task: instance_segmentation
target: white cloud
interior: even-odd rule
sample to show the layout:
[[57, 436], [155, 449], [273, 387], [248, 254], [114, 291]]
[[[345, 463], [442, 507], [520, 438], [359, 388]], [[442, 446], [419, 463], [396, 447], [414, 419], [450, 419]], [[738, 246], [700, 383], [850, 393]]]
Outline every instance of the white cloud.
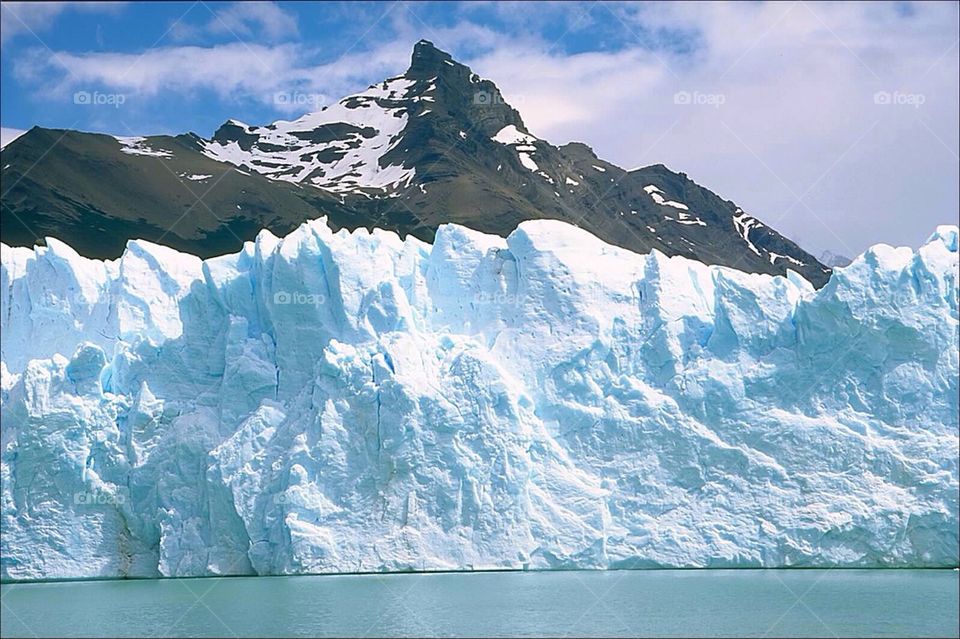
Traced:
[[367, 82], [366, 78], [379, 78], [402, 72], [409, 54], [408, 44], [388, 44], [374, 51], [350, 53], [340, 59], [319, 65], [311, 64], [308, 59], [315, 53], [300, 45], [286, 44], [272, 46], [233, 42], [209, 47], [191, 46], [160, 47], [140, 53], [92, 53], [76, 54], [61, 52], [51, 56], [48, 51], [39, 48], [22, 52], [14, 67], [14, 74], [23, 84], [33, 86], [37, 94], [49, 99], [68, 100], [74, 91], [101, 91], [122, 94], [127, 105], [134, 106], [140, 101], [188, 95], [207, 90], [226, 100], [245, 99], [272, 105], [279, 109], [303, 110], [303, 104], [276, 104], [276, 92], [301, 92], [316, 95], [320, 103], [339, 98]]
[[78, 89], [104, 87], [121, 93], [151, 97], [164, 92], [171, 94], [187, 93], [200, 89], [208, 89], [225, 98], [242, 93], [262, 93], [286, 82], [295, 81], [297, 74], [297, 47], [286, 45], [271, 47], [237, 42], [213, 47], [181, 46], [150, 49], [141, 54], [115, 53], [96, 53], [74, 54], [62, 52], [51, 58], [46, 51], [36, 49], [24, 53], [14, 70], [22, 80], [43, 82], [46, 77], [54, 82], [43, 91], [58, 90], [64, 93]]
[[17, 36], [33, 34], [39, 37], [54, 21], [59, 15], [68, 10], [90, 12], [114, 13], [122, 9], [126, 3], [115, 2], [3, 2], [0, 6], [0, 44], [5, 44]]
[[226, 33], [243, 36], [250, 36], [257, 32], [272, 41], [298, 36], [298, 27], [296, 19], [293, 15], [284, 11], [272, 2], [241, 2], [216, 12], [216, 17], [209, 27], [215, 32]]
[[197, 24], [188, 20], [189, 12], [171, 25], [170, 35], [173, 40], [180, 42], [198, 40], [206, 34], [211, 34], [245, 40], [253, 38], [266, 42], [279, 42], [295, 38], [300, 34], [297, 19], [293, 13], [285, 11], [274, 2], [237, 2], [215, 10], [208, 5], [203, 5], [210, 18], [204, 24]]
[[[533, 133], [557, 142], [586, 141], [602, 156], [626, 167], [662, 162], [731, 199], [816, 253], [826, 248], [853, 255], [879, 241], [917, 245], [939, 224], [958, 220], [958, 88], [957, 6], [950, 3], [912, 6], [912, 15], [903, 16], [895, 5], [843, 4], [663, 3], [629, 12], [613, 7], [630, 29], [689, 26], [698, 32], [700, 45], [691, 56], [651, 51], [638, 45], [619, 52], [564, 55], [513, 42], [475, 59], [472, 64], [481, 73], [496, 80], [508, 98], [522, 103], [521, 113]], [[704, 104], [674, 104], [674, 94], [684, 91]], [[876, 104], [876, 93], [897, 97], [905, 104]]]
[[4, 148], [11, 142], [25, 133], [25, 130], [6, 127], [0, 127], [0, 148]]

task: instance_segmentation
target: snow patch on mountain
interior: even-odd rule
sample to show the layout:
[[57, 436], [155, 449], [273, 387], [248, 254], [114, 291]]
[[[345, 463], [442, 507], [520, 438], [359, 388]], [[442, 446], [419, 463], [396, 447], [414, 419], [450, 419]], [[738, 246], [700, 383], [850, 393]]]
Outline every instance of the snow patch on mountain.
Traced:
[[736, 230], [746, 243], [751, 251], [757, 255], [761, 255], [760, 251], [753, 243], [750, 238], [750, 231], [754, 228], [759, 228], [763, 226], [761, 222], [745, 213], [737, 207], [733, 220]]
[[416, 172], [399, 165], [383, 165], [382, 159], [398, 142], [409, 117], [409, 92], [416, 82], [404, 77], [396, 77], [293, 121], [278, 121], [264, 127], [250, 126], [231, 121], [233, 125], [243, 129], [242, 139], [223, 142], [216, 139], [203, 143], [204, 153], [213, 159], [252, 169], [270, 178], [308, 184], [337, 193], [353, 192], [359, 189], [387, 189], [409, 184]]
[[2, 575], [5, 579], [506, 568], [637, 568], [663, 566], [956, 566], [958, 562], [958, 319], [957, 228], [943, 226], [919, 251], [877, 245], [836, 273], [819, 292], [791, 271], [787, 277], [756, 275], [653, 252], [642, 256], [606, 244], [584, 231], [557, 221], [526, 221], [506, 239], [442, 225], [433, 245], [380, 230], [334, 233], [319, 219], [280, 239], [264, 231], [239, 253], [205, 260], [136, 240], [117, 261], [90, 261], [55, 239], [33, 249], [2, 247], [0, 265], [2, 459]]
[[525, 168], [537, 173], [551, 183], [555, 181], [545, 172], [540, 169], [533, 156], [537, 149], [534, 143], [540, 140], [527, 133], [522, 132], [514, 125], [507, 125], [500, 130], [491, 140], [507, 146], [511, 146], [517, 153], [519, 161]]
[[[690, 211], [686, 204], [672, 200], [667, 200], [663, 195], [663, 191], [655, 185], [648, 185], [644, 187], [644, 191], [649, 194], [651, 198], [658, 204], [664, 206], [668, 206], [685, 211]], [[680, 219], [686, 219], [682, 212]]]
[[520, 131], [515, 125], [508, 125], [504, 127], [494, 136], [491, 139], [501, 144], [508, 145], [524, 144], [531, 145], [539, 140], [531, 135]]
[[149, 146], [145, 137], [115, 137], [115, 138], [121, 145], [121, 151], [126, 154], [166, 158], [171, 158], [175, 156], [168, 151], [162, 150], [154, 149]]
[[768, 255], [771, 263], [775, 263], [776, 259], [783, 259], [791, 262], [798, 266], [804, 266], [804, 263], [792, 257], [787, 255], [783, 255], [770, 251]]

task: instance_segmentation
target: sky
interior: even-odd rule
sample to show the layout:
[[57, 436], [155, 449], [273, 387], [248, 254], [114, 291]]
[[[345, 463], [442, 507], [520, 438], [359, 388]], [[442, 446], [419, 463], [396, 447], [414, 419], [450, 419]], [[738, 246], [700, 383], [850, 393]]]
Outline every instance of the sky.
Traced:
[[957, 224], [960, 205], [958, 145], [960, 141], [960, 3], [908, 3], [739, 2], [727, 3], [630, 3], [592, 2], [484, 2], [270, 3], [266, 2], [44, 3], [4, 2], [0, 7], [0, 121], [3, 143], [34, 125], [129, 135], [172, 134], [193, 131], [206, 138], [229, 117], [256, 125], [296, 117], [407, 69], [413, 44], [424, 37], [499, 85], [508, 102], [519, 110], [530, 132], [555, 144], [585, 141], [603, 158], [628, 169], [661, 162], [732, 201], [818, 256], [824, 249], [853, 257], [874, 243], [917, 246], [940, 224]]

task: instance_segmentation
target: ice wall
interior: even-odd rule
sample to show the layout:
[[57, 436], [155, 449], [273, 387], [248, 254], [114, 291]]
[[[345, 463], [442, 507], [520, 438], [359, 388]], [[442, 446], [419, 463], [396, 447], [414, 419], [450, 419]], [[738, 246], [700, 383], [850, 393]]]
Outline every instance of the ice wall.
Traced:
[[874, 246], [815, 292], [803, 278], [756, 275], [661, 254], [635, 255], [558, 221], [526, 221], [505, 240], [454, 226], [440, 227], [434, 246], [381, 231], [332, 232], [318, 219], [280, 240], [265, 231], [239, 254], [204, 260], [136, 240], [119, 260], [87, 260], [56, 239], [35, 250], [3, 246], [0, 278], [2, 345], [2, 575], [3, 579], [501, 568], [637, 568], [663, 566], [957, 566], [958, 562], [958, 228], [942, 226], [920, 250]]

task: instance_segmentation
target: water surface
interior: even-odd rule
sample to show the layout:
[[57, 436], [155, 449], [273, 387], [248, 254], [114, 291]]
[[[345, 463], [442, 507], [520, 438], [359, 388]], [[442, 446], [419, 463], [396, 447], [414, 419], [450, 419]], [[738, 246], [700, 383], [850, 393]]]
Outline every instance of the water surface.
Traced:
[[958, 613], [960, 573], [949, 570], [714, 570], [696, 571], [526, 572], [224, 578], [19, 584], [3, 584], [0, 632], [4, 637], [25, 636], [536, 636], [548, 635], [601, 636], [960, 636]]

